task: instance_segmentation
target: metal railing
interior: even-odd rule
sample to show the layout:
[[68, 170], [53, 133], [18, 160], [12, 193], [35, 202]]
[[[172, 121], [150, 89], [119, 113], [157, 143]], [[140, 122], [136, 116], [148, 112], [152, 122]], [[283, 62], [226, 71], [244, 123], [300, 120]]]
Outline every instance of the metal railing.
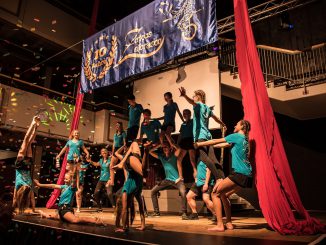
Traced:
[[[287, 90], [298, 88], [305, 88], [308, 86], [326, 82], [326, 43], [313, 46], [309, 50], [301, 51], [295, 51], [287, 50], [265, 46], [257, 46], [259, 56], [262, 70], [265, 77], [267, 87], [271, 81], [275, 86], [281, 86], [285, 85]], [[233, 73], [237, 72], [235, 41], [227, 40], [220, 40], [220, 63], [230, 68]]]

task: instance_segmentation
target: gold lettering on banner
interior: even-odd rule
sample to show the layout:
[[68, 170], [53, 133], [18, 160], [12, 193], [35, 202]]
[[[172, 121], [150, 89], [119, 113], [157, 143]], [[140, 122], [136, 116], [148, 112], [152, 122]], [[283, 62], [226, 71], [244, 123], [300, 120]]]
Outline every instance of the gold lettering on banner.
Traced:
[[122, 63], [128, 59], [133, 58], [146, 58], [155, 55], [162, 47], [164, 43], [164, 37], [159, 37], [153, 38], [153, 34], [152, 31], [147, 32], [143, 32], [143, 28], [139, 28], [135, 28], [131, 30], [126, 34], [125, 38], [125, 42], [126, 42], [124, 51], [122, 52], [122, 56], [115, 65], [114, 68], [118, 66]]
[[200, 11], [201, 11], [201, 9], [197, 10], [194, 10], [194, 4], [195, 6], [194, 0], [185, 0], [183, 4], [180, 8], [179, 10], [173, 10], [173, 4], [168, 2], [169, 1], [163, 1], [160, 3], [160, 7], [159, 9], [160, 13], [168, 17], [161, 22], [163, 23], [177, 19], [177, 28], [181, 31], [182, 37], [184, 40], [188, 40], [188, 41], [192, 40], [195, 36], [197, 32], [198, 27], [196, 23], [192, 23], [193, 15]]
[[[96, 63], [91, 64], [92, 56], [94, 52], [94, 56], [93, 60], [95, 61], [103, 57], [108, 54], [108, 50], [105, 46], [93, 52], [93, 50], [90, 50], [86, 52], [86, 56], [85, 63], [83, 67], [84, 72], [85, 76], [89, 81], [94, 82], [98, 79], [102, 79], [107, 73], [112, 66], [114, 61], [116, 52], [118, 47], [117, 37], [116, 36], [112, 36], [111, 43], [111, 48], [107, 58], [104, 59]], [[103, 66], [102, 70], [98, 75], [92, 71], [93, 68], [97, 68]], [[103, 40], [105, 37], [104, 35], [101, 35], [100, 40]], [[108, 38], [106, 35], [106, 40]]]

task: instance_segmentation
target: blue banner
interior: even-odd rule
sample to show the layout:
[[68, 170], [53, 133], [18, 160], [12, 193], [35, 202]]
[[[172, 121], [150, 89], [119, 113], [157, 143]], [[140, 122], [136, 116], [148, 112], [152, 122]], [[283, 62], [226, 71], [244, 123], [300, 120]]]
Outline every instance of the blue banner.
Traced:
[[133, 75], [147, 71], [168, 61], [178, 56], [197, 49], [208, 44], [217, 41], [216, 4], [214, 0], [156, 0], [146, 6], [130, 15], [90, 37], [83, 42], [83, 52], [81, 82], [81, 90], [84, 92], [113, 84]]

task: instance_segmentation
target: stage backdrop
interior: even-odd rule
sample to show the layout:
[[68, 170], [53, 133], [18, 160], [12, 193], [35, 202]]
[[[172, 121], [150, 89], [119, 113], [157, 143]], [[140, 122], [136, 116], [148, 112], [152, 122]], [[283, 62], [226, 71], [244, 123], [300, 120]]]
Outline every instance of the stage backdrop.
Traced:
[[[180, 94], [178, 88], [182, 86], [186, 88], [187, 93], [189, 97], [192, 97], [194, 91], [200, 89], [204, 90], [206, 94], [207, 105], [215, 107], [213, 111], [216, 116], [220, 117], [221, 112], [220, 103], [221, 100], [220, 95], [220, 83], [218, 79], [218, 62], [217, 57], [211, 58], [176, 69], [135, 81], [134, 86], [134, 93], [137, 103], [141, 103], [143, 107], [152, 110], [152, 118], [163, 116], [163, 107], [166, 103], [163, 96], [165, 92], [171, 92], [173, 95], [173, 100], [178, 104], [181, 114], [183, 109], [189, 109], [193, 112], [192, 107], [184, 98], [179, 96]], [[220, 128], [220, 125], [213, 120], [210, 120], [209, 125], [209, 129]], [[181, 121], [180, 117], [176, 114], [176, 132], [179, 132]]]
[[214, 42], [217, 41], [216, 12], [215, 0], [156, 0], [139, 10], [85, 40], [83, 44], [82, 74], [81, 79], [81, 90], [84, 92], [101, 87], [110, 85], [131, 76], [151, 69], [166, 62], [175, 57]]

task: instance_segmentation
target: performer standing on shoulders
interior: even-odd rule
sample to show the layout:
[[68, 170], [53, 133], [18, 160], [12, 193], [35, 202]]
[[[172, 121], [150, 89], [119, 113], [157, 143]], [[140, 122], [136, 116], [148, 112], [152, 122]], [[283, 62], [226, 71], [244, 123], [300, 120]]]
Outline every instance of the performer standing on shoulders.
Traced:
[[116, 131], [114, 135], [114, 138], [112, 148], [112, 153], [111, 162], [112, 166], [116, 165], [118, 161], [114, 154], [119, 148], [125, 145], [126, 145], [126, 133], [123, 129], [123, 125], [122, 122], [117, 122], [116, 125]]
[[188, 151], [189, 154], [190, 162], [193, 168], [193, 176], [196, 182], [197, 175], [196, 162], [196, 153], [193, 144], [193, 119], [191, 119], [191, 111], [188, 109], [184, 109], [183, 112], [184, 121], [180, 128], [180, 132], [177, 143], [180, 146], [181, 150], [180, 155], [179, 153], [177, 164], [179, 176], [180, 176], [177, 182], [183, 179], [182, 162]]
[[215, 184], [213, 191], [212, 197], [217, 218], [217, 226], [208, 230], [213, 231], [224, 231], [224, 226], [222, 218], [222, 200], [226, 216], [226, 223], [225, 225], [227, 229], [234, 229], [231, 220], [231, 205], [228, 197], [232, 194], [236, 192], [241, 188], [250, 188], [252, 185], [252, 168], [249, 159], [250, 150], [249, 139], [250, 123], [246, 120], [240, 120], [234, 128], [234, 133], [229, 135], [224, 138], [210, 140], [205, 142], [200, 142], [196, 143], [196, 147], [210, 146], [215, 145], [215, 147], [231, 147], [232, 161], [232, 166], [233, 172], [226, 178], [220, 182]]
[[140, 118], [143, 111], [143, 108], [141, 104], [136, 103], [135, 98], [135, 97], [132, 93], [127, 99], [129, 104], [129, 108], [128, 106], [129, 112], [128, 128], [127, 131], [126, 140], [127, 146], [131, 146], [130, 145], [137, 137], [139, 129], [140, 122]]
[[[169, 187], [173, 187], [179, 190], [181, 197], [181, 204], [182, 218], [186, 218], [186, 201], [185, 186], [183, 181], [176, 182], [179, 177], [177, 166], [177, 158], [180, 153], [180, 148], [176, 145], [172, 143], [172, 139], [167, 135], [168, 143], [163, 143], [163, 145], [159, 145], [150, 150], [150, 154], [154, 157], [160, 160], [164, 168], [165, 172], [165, 179], [155, 186], [153, 188], [151, 191], [151, 195], [154, 209], [152, 216], [155, 217], [160, 217], [160, 215], [157, 195], [159, 191], [163, 190]], [[160, 147], [164, 148], [163, 149], [163, 153], [157, 153], [154, 151]], [[174, 152], [171, 150], [174, 149]]]
[[[187, 96], [185, 88], [179, 88], [180, 96], [184, 97], [189, 103], [193, 105], [194, 114], [193, 119], [193, 130], [194, 142], [204, 142], [211, 139], [212, 137], [208, 127], [209, 119], [211, 117], [222, 126], [226, 131], [226, 126], [219, 118], [215, 116], [211, 110], [206, 104], [206, 93], [202, 90], [197, 90], [194, 92], [193, 99]], [[198, 148], [199, 157], [197, 162], [201, 161], [205, 163], [205, 164], [210, 170], [212, 174], [217, 182], [224, 178], [224, 174], [221, 169], [217, 169], [215, 164], [218, 164], [218, 160], [217, 160], [214, 152], [214, 148], [212, 147], [203, 146]]]
[[164, 98], [167, 103], [164, 107], [163, 109], [164, 115], [163, 117], [157, 118], [157, 120], [161, 120], [164, 119], [164, 121], [161, 129], [160, 140], [160, 141], [162, 145], [165, 136], [170, 136], [173, 131], [174, 133], [175, 129], [175, 121], [176, 111], [180, 117], [182, 121], [184, 121], [181, 113], [177, 104], [173, 101], [172, 94], [171, 92], [167, 92], [164, 94]]
[[77, 165], [78, 161], [75, 159], [79, 159], [81, 154], [81, 150], [83, 150], [86, 155], [86, 159], [90, 158], [89, 157], [89, 153], [85, 146], [84, 145], [83, 141], [79, 139], [80, 135], [79, 131], [77, 130], [73, 130], [70, 136], [68, 141], [65, 146], [56, 157], [57, 161], [59, 161], [61, 156], [65, 153], [68, 148], [69, 148], [67, 159], [68, 166], [67, 168], [70, 172], [72, 180], [76, 178]]

